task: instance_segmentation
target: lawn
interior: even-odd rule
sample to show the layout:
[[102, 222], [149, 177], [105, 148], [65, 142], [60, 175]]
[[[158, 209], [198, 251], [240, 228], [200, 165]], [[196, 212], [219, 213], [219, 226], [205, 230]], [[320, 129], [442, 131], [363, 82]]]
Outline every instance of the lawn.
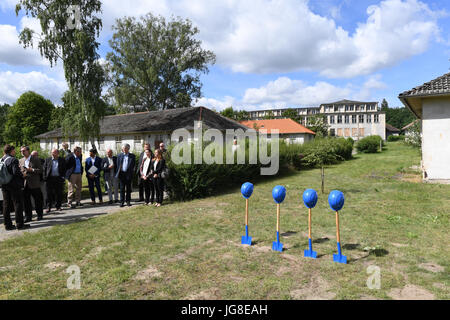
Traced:
[[[301, 195], [306, 188], [320, 189], [320, 170], [291, 172], [280, 177], [256, 181], [254, 193], [250, 200], [250, 233], [256, 245], [250, 247], [240, 246], [240, 238], [244, 233], [244, 218], [245, 202], [238, 187], [213, 197], [182, 203], [170, 203], [160, 208], [138, 207], [97, 218], [11, 239], [0, 243], [0, 298], [5, 299], [251, 299], [383, 299], [417, 297], [443, 299], [450, 299], [450, 263], [449, 242], [450, 185], [420, 184], [420, 174], [410, 167], [420, 164], [420, 156], [417, 150], [396, 142], [388, 143], [384, 153], [356, 155], [354, 160], [326, 168], [325, 195], [320, 194], [317, 206], [313, 211], [313, 247], [320, 257], [316, 260], [303, 258], [303, 250], [307, 248], [307, 211], [301, 200]], [[335, 216], [326, 203], [328, 194], [333, 189], [344, 191], [346, 203], [340, 214], [342, 252], [350, 259], [347, 265], [332, 263], [332, 256], [336, 251]], [[287, 196], [281, 207], [281, 239], [286, 249], [283, 253], [270, 251], [271, 243], [275, 240], [276, 208], [271, 196], [272, 187], [279, 184], [287, 187]], [[65, 270], [72, 265], [78, 265], [81, 271], [81, 290], [69, 290], [66, 286], [69, 275]], [[370, 266], [380, 267], [381, 289], [369, 289], [366, 283]]]

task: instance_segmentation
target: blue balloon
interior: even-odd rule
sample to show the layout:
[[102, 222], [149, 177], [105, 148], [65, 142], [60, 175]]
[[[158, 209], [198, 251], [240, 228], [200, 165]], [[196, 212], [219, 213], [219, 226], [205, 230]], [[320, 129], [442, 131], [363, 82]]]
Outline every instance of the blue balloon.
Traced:
[[318, 200], [318, 196], [316, 191], [313, 189], [308, 189], [304, 191], [303, 196], [303, 201], [306, 207], [310, 209], [314, 208], [316, 205]]
[[336, 190], [332, 190], [328, 198], [328, 200], [330, 207], [333, 211], [340, 211], [344, 205], [345, 200], [344, 198], [344, 194], [340, 191]]
[[274, 187], [272, 193], [273, 198], [276, 203], [279, 204], [283, 202], [285, 198], [286, 194], [286, 190], [285, 187], [281, 186], [277, 185], [279, 186]]
[[252, 183], [248, 182], [245, 182], [241, 187], [241, 192], [243, 196], [245, 199], [249, 199], [251, 196], [253, 192], [254, 187]]

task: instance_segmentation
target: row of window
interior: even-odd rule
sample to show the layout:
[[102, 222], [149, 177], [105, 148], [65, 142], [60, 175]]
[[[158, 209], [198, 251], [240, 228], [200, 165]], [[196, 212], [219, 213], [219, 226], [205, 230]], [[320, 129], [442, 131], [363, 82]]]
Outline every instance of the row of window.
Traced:
[[[343, 124], [341, 123], [349, 124], [350, 122], [354, 124], [359, 123], [364, 123], [365, 119], [367, 123], [372, 123], [372, 115], [370, 114], [366, 115], [362, 114], [360, 115], [349, 115], [341, 116], [343, 115], [332, 116], [328, 116], [328, 123], [331, 124]], [[373, 115], [373, 122], [375, 123], [379, 123], [379, 116], [380, 115], [377, 114]]]
[[375, 104], [371, 105], [367, 105], [367, 107], [366, 109], [366, 105], [355, 105], [335, 106], [329, 106], [325, 107], [325, 111], [328, 112], [333, 112], [331, 111], [337, 112], [345, 110], [346, 111], [375, 111], [377, 108]]
[[343, 129], [341, 128], [336, 129], [330, 129], [330, 134], [331, 136], [348, 137], [364, 137], [365, 132], [364, 128], [345, 128]]

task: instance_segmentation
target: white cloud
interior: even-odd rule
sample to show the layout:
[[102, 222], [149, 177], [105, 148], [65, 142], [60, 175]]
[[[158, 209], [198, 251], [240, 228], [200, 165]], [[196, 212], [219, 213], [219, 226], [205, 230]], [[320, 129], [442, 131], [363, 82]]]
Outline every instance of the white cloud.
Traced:
[[56, 104], [61, 104], [61, 98], [63, 94], [67, 89], [66, 81], [53, 79], [43, 73], [34, 71], [27, 73], [21, 73], [8, 71], [4, 72], [0, 72], [0, 103], [7, 103], [11, 104], [15, 102], [20, 95], [27, 91], [34, 91], [39, 94], [50, 100]]
[[309, 84], [299, 80], [294, 80], [287, 77], [281, 77], [258, 88], [250, 88], [246, 90], [241, 100], [230, 97], [222, 99], [204, 98], [200, 99], [196, 105], [209, 107], [218, 110], [222, 110], [230, 106], [239, 109], [252, 110], [294, 107], [317, 106], [324, 103], [345, 99], [350, 99], [363, 100], [372, 99], [375, 91], [385, 89], [386, 85], [382, 82], [380, 74], [369, 77], [361, 86], [356, 86], [349, 83], [343, 86], [336, 86], [327, 82], [319, 81], [313, 84]]
[[[360, 23], [354, 33], [338, 27], [333, 19], [321, 16], [312, 12], [306, 0], [254, 0], [250, 1], [228, 0], [220, 1], [198, 0], [133, 1], [133, 6], [124, 6], [122, 0], [111, 0], [104, 3], [104, 13], [105, 27], [109, 33], [114, 19], [126, 15], [138, 16], [150, 12], [166, 16], [177, 15], [191, 19], [200, 29], [200, 36], [206, 47], [213, 50], [217, 55], [219, 64], [230, 68], [236, 72], [253, 73], [292, 72], [301, 70], [316, 71], [327, 77], [336, 78], [347, 78], [368, 74], [393, 65], [410, 57], [425, 52], [432, 40], [439, 40], [439, 29], [438, 22], [441, 12], [434, 12], [425, 4], [417, 0], [386, 0], [367, 8], [367, 21]], [[334, 8], [330, 14], [336, 18], [339, 14], [339, 8]]]

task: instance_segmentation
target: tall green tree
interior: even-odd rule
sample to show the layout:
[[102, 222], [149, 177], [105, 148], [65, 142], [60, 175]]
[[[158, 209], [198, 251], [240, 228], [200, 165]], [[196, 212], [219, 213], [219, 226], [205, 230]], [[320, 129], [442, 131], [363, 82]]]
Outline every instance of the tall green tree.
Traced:
[[300, 123], [300, 117], [297, 112], [297, 111], [292, 108], [289, 108], [283, 111], [283, 117], [294, 120], [295, 121]]
[[381, 106], [381, 111], [385, 111], [389, 109], [389, 105], [387, 101], [385, 100], [387, 99], [383, 99]]
[[54, 107], [51, 101], [46, 99], [42, 96], [34, 92], [30, 91], [21, 95], [14, 105], [10, 109], [8, 113], [7, 120], [5, 128], [4, 137], [7, 142], [11, 142], [16, 144], [31, 143], [36, 141], [35, 136], [47, 132], [49, 125], [50, 117], [46, 116], [52, 114]]
[[59, 61], [63, 63], [65, 76], [70, 92], [70, 102], [62, 126], [66, 135], [76, 132], [85, 141], [92, 140], [99, 135], [99, 122], [105, 112], [105, 105], [101, 99], [102, 87], [105, 80], [105, 73], [99, 62], [99, 56], [97, 52], [99, 45], [97, 41], [102, 25], [101, 19], [97, 16], [101, 11], [101, 0], [60, 0], [56, 1], [44, 0], [20, 0], [16, 6], [16, 16], [22, 11], [28, 16], [38, 19], [42, 30], [41, 35], [28, 28], [24, 28], [19, 36], [20, 42], [26, 47], [32, 46], [37, 42], [41, 55], [49, 61], [52, 67]]
[[138, 21], [131, 16], [116, 20], [113, 36], [109, 43], [113, 51], [107, 54], [108, 68], [111, 86], [109, 92], [117, 105], [130, 108], [135, 111], [152, 110], [160, 110], [184, 107], [189, 107], [194, 99], [200, 98], [202, 85], [200, 78], [201, 74], [209, 72], [208, 65], [215, 63], [215, 56], [213, 52], [202, 49], [201, 42], [196, 37], [199, 31], [188, 19], [174, 18], [168, 22], [164, 17], [158, 17], [149, 13]]
[[274, 119], [274, 116], [273, 111], [268, 111], [266, 115], [264, 117], [265, 120], [269, 120]]
[[3, 145], [6, 143], [4, 137], [4, 133], [7, 120], [8, 113], [11, 107], [9, 104], [2, 104], [4, 105], [0, 105], [0, 144]]
[[220, 112], [221, 115], [233, 120], [238, 121], [242, 121], [249, 120], [250, 116], [248, 112], [244, 110], [240, 110], [238, 111], [233, 109], [233, 107], [229, 107]]
[[323, 137], [328, 135], [328, 130], [330, 126], [328, 125], [327, 121], [327, 117], [324, 115], [313, 115], [308, 117], [307, 124], [307, 128], [311, 130], [316, 133], [316, 137]]

